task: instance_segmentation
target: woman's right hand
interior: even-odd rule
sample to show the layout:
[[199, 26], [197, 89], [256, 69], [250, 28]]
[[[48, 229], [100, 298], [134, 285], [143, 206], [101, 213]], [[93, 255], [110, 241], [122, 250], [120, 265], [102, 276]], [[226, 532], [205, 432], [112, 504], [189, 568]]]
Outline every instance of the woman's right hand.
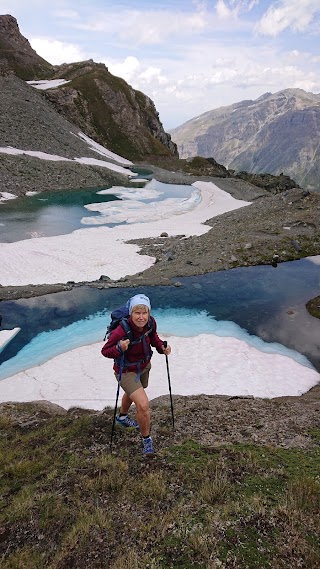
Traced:
[[124, 352], [128, 349], [130, 342], [129, 338], [124, 340], [120, 340], [119, 343], [120, 347], [122, 351], [123, 352]]

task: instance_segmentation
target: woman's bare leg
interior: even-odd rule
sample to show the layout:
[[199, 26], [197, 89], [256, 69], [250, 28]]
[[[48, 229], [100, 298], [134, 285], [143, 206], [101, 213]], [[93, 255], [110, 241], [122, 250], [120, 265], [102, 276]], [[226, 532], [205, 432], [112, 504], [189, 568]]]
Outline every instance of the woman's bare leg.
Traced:
[[120, 410], [120, 413], [124, 415], [127, 414], [131, 406], [132, 402], [132, 401], [129, 396], [125, 393], [124, 392], [122, 399]]
[[136, 413], [137, 421], [139, 425], [140, 431], [143, 437], [149, 436], [150, 432], [150, 418], [149, 401], [147, 396], [143, 387], [139, 388], [130, 395], [130, 400], [135, 403], [136, 409]]

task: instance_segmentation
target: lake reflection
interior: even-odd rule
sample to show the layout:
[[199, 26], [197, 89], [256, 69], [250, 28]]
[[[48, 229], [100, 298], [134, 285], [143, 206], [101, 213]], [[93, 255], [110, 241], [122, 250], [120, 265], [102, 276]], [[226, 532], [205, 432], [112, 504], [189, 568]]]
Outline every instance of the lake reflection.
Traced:
[[[53, 236], [71, 233], [73, 231], [82, 227], [81, 220], [84, 214], [89, 216], [94, 214], [86, 210], [83, 206], [97, 201], [97, 187], [92, 189], [78, 190], [53, 191], [45, 192], [30, 196], [15, 199], [1, 204], [0, 209], [0, 242], [4, 242], [8, 243], [36, 237]], [[108, 195], [98, 197], [100, 202], [119, 200], [115, 195]]]
[[[251, 334], [258, 336], [267, 342], [278, 342], [305, 355], [320, 372], [320, 320], [309, 315], [305, 308], [305, 302], [319, 294], [320, 286], [320, 271], [319, 266], [305, 259], [293, 262], [280, 264], [275, 269], [270, 266], [247, 267], [192, 277], [180, 278], [181, 287], [143, 287], [143, 292], [150, 296], [153, 310], [166, 309], [172, 310], [173, 324], [170, 334], [174, 334], [174, 313], [176, 309], [191, 309], [197, 311], [205, 311], [217, 320], [233, 321]], [[33, 338], [43, 331], [56, 330], [105, 311], [105, 328], [108, 322], [107, 312], [120, 305], [125, 303], [128, 298], [140, 290], [136, 288], [98, 290], [87, 286], [80, 286], [68, 292], [63, 292], [32, 299], [24, 299], [14, 302], [1, 302], [2, 328], [20, 327], [21, 331], [0, 354], [0, 363], [12, 357]], [[106, 328], [97, 330], [94, 337], [91, 332], [87, 338], [82, 335], [81, 322], [75, 341], [79, 345], [102, 340]], [[185, 335], [189, 335], [188, 318], [185, 320]], [[192, 330], [192, 334], [198, 334], [197, 330]]]

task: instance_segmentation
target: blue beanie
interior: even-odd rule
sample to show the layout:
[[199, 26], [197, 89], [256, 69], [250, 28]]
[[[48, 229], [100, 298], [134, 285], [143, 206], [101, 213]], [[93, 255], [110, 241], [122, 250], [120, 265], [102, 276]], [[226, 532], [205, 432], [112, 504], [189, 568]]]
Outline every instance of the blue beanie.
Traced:
[[130, 315], [131, 313], [133, 308], [138, 305], [142, 305], [146, 306], [151, 312], [151, 305], [150, 301], [148, 297], [142, 294], [138, 294], [130, 298], [127, 304], [129, 311]]

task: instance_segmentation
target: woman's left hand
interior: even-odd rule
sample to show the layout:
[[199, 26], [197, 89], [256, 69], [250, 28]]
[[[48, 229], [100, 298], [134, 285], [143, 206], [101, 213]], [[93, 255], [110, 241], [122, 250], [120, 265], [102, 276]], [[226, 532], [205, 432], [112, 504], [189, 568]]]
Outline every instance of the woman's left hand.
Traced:
[[163, 352], [165, 355], [169, 355], [171, 352], [171, 348], [168, 344], [166, 347], [163, 345], [162, 346]]

